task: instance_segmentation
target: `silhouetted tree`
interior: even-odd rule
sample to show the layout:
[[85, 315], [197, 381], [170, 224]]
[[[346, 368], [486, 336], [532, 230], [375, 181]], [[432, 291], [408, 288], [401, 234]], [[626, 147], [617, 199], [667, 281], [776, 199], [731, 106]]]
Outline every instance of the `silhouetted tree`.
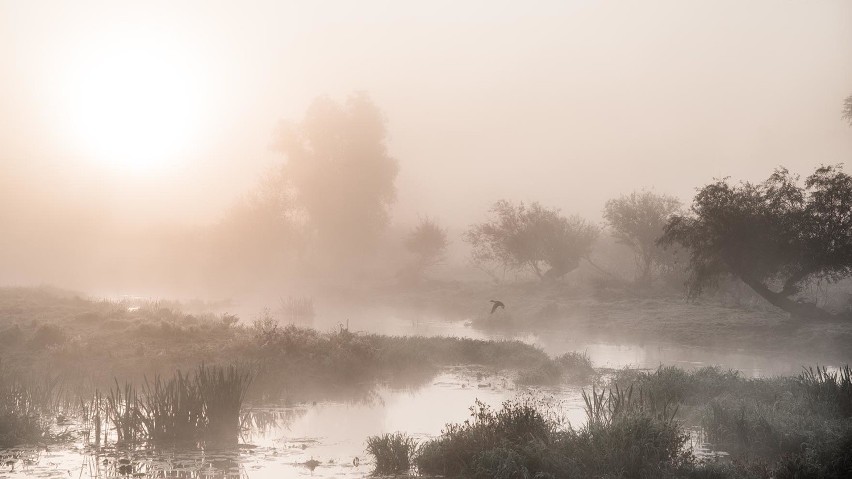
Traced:
[[806, 179], [802, 188], [797, 178], [781, 167], [761, 184], [741, 183], [733, 186], [724, 178], [702, 188], [694, 198], [690, 214], [673, 216], [667, 225], [661, 243], [666, 244], [679, 243], [690, 250], [690, 294], [699, 295], [704, 287], [717, 281], [722, 275], [733, 274], [772, 304], [796, 316], [805, 317], [826, 317], [830, 314], [797, 297], [809, 280], [837, 281], [852, 274], [852, 177], [841, 171], [840, 167], [822, 166]]
[[495, 262], [507, 268], [517, 270], [529, 269], [544, 281], [558, 279], [577, 268], [581, 258], [588, 256], [599, 231], [597, 227], [576, 216], [568, 218], [561, 215], [558, 209], [546, 208], [535, 202], [528, 206], [523, 203], [516, 206], [505, 200], [500, 200], [494, 204], [490, 211], [492, 217], [486, 222], [472, 226], [464, 235], [464, 239], [473, 246], [473, 261], [478, 264]]
[[314, 100], [301, 123], [281, 122], [275, 147], [287, 156], [285, 169], [296, 191], [296, 199], [306, 212], [309, 225], [313, 228], [324, 252], [348, 255], [364, 252], [372, 247], [388, 221], [390, 207], [395, 199], [394, 183], [398, 170], [398, 162], [387, 153], [385, 142], [386, 135], [385, 121], [380, 111], [365, 93], [351, 95], [343, 105], [325, 97]]
[[657, 240], [662, 236], [664, 227], [669, 218], [680, 210], [681, 204], [677, 198], [644, 190], [607, 201], [604, 210], [604, 218], [611, 229], [612, 234], [618, 242], [627, 246], [633, 251], [638, 274], [636, 280], [648, 280], [653, 270], [671, 267], [674, 256], [673, 248], [667, 249], [657, 244]]
[[848, 121], [851, 126], [852, 124], [852, 94], [844, 100], [844, 104], [842, 112], [842, 117]]
[[449, 242], [448, 242], [446, 229], [441, 227], [437, 222], [427, 217], [423, 217], [404, 242], [407, 249], [418, 257], [418, 269], [421, 271], [440, 262], [444, 257]]

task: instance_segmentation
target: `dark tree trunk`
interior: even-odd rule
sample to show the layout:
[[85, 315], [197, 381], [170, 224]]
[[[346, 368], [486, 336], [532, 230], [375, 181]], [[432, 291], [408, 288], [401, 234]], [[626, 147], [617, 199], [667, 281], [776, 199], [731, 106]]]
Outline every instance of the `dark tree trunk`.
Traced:
[[781, 292], [777, 292], [773, 291], [760, 281], [745, 275], [739, 275], [740, 279], [759, 295], [775, 306], [789, 313], [794, 317], [800, 319], [834, 320], [839, 319], [839, 316], [819, 308], [813, 303], [798, 302], [791, 299]]
[[549, 281], [553, 281], [558, 280], [579, 267], [579, 258], [573, 261], [558, 264], [553, 266], [540, 277], [542, 280]]

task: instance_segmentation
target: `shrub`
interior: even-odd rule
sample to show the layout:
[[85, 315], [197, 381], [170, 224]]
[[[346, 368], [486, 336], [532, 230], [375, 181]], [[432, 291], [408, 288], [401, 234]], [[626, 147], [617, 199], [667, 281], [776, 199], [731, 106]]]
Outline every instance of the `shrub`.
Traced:
[[664, 476], [689, 465], [692, 456], [682, 450], [687, 437], [672, 419], [673, 415], [665, 407], [655, 408], [647, 404], [646, 396], [615, 391], [607, 394], [593, 392], [587, 404], [588, 424], [579, 431], [563, 427], [563, 422], [548, 402], [531, 398], [505, 402], [500, 410], [495, 412], [479, 401], [471, 409], [471, 419], [461, 424], [448, 424], [440, 437], [424, 444], [420, 449], [415, 461], [421, 474], [481, 478], [615, 477], [639, 478]]
[[407, 473], [410, 471], [414, 456], [417, 449], [417, 441], [402, 433], [397, 432], [392, 434], [386, 434], [379, 436], [372, 436], [367, 439], [367, 452], [375, 458], [375, 467], [374, 474], [378, 474], [382, 475]]
[[47, 324], [49, 325], [41, 325], [35, 332], [30, 341], [31, 345], [38, 348], [41, 348], [58, 345], [65, 343], [68, 339], [68, 338], [64, 331], [58, 326]]

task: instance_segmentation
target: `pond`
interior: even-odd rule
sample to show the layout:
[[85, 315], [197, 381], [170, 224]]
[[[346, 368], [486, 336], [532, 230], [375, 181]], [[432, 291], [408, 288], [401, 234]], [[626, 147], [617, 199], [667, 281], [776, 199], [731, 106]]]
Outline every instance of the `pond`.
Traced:
[[427, 386], [412, 390], [378, 389], [370, 397], [350, 402], [320, 402], [289, 407], [259, 408], [246, 413], [246, 427], [238, 448], [226, 450], [157, 448], [118, 449], [114, 447], [91, 447], [79, 442], [68, 445], [34, 449], [25, 448], [0, 451], [0, 477], [91, 478], [126, 476], [137, 477], [242, 478], [313, 477], [325, 478], [364, 477], [372, 471], [372, 465], [364, 450], [366, 437], [387, 432], [403, 431], [420, 440], [437, 436], [447, 422], [461, 422], [470, 417], [469, 408], [478, 400], [497, 408], [503, 401], [527, 394], [552, 397], [565, 418], [575, 425], [581, 424], [585, 417], [579, 387], [537, 388], [515, 388], [507, 376], [476, 368], [455, 368], [440, 374]]

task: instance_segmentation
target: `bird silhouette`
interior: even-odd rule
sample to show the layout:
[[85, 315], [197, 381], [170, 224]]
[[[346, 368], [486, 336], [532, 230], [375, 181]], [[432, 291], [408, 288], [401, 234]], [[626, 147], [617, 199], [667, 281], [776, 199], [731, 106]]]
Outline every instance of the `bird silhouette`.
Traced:
[[490, 300], [489, 302], [493, 303], [493, 306], [491, 310], [490, 314], [492, 314], [499, 308], [503, 308], [505, 311], [505, 306], [503, 302], [496, 300]]

